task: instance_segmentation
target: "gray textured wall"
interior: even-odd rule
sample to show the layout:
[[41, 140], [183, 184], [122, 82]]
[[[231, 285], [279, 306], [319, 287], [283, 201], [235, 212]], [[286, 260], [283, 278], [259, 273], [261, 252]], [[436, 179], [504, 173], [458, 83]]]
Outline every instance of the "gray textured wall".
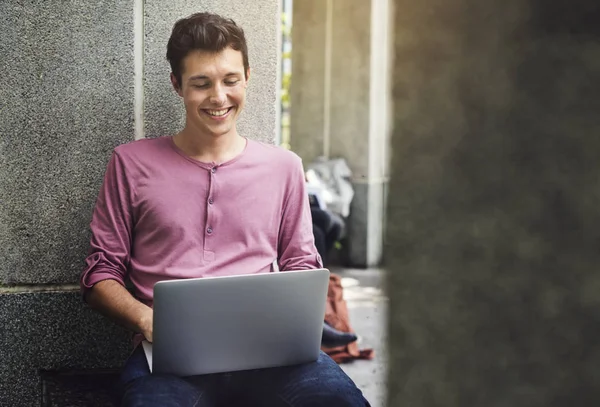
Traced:
[[396, 0], [395, 64], [393, 160], [388, 211], [387, 267], [390, 302], [390, 341], [389, 406], [490, 406], [595, 406], [600, 404], [600, 353], [597, 345], [600, 332], [600, 253], [598, 242], [600, 215], [600, 53], [599, 7], [597, 1], [435, 0], [420, 2]]
[[[243, 115], [241, 131], [251, 138], [273, 142], [276, 128], [276, 86], [278, 43], [279, 5], [277, 0], [242, 1], [146, 1], [144, 10], [134, 8], [135, 1], [49, 2], [3, 0], [0, 7], [0, 137], [0, 406], [29, 406], [40, 404], [42, 381], [45, 405], [61, 405], [61, 398], [69, 389], [54, 389], [74, 382], [68, 372], [118, 367], [129, 351], [127, 333], [84, 308], [79, 298], [76, 284], [87, 250], [91, 212], [110, 153], [115, 146], [134, 139], [134, 12], [145, 18], [143, 51], [145, 65], [144, 98], [144, 127], [148, 137], [176, 132], [180, 126], [183, 108], [170, 89], [168, 64], [165, 58], [166, 44], [174, 20], [196, 11], [214, 11], [233, 18], [245, 28], [249, 42], [252, 73], [247, 111]], [[89, 398], [80, 405], [91, 406]]]
[[36, 284], [73, 282], [81, 267], [81, 257], [86, 248], [86, 224], [107, 159], [113, 147], [132, 138], [133, 130], [133, 57], [132, 4], [128, 2], [96, 3], [72, 3], [5, 0], [0, 3], [0, 53], [3, 73], [0, 77], [0, 242], [0, 284]]

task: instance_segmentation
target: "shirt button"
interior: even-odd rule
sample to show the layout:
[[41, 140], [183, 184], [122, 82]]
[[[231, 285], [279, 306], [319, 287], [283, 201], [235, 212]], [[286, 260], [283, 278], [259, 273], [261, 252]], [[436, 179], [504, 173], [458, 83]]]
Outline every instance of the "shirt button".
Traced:
[[213, 174], [217, 171], [217, 167], [213, 167], [212, 169], [211, 167], [211, 171]]
[[213, 198], [209, 198], [208, 202], [211, 206], [214, 202]]
[[210, 234], [214, 233], [213, 232], [213, 229], [210, 227], [207, 228], [207, 233]]

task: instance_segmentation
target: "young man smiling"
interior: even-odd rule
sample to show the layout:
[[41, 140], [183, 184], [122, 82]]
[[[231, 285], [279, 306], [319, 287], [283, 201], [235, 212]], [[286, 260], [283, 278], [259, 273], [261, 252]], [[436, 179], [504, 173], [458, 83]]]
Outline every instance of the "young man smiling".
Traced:
[[[151, 374], [140, 343], [143, 338], [152, 341], [152, 299], [154, 283], [161, 280], [237, 274], [270, 272], [274, 259], [282, 271], [319, 268], [322, 262], [314, 246], [311, 218], [302, 165], [298, 156], [279, 148], [248, 139], [237, 133], [236, 122], [244, 107], [250, 71], [244, 32], [232, 21], [213, 14], [199, 13], [176, 22], [168, 44], [167, 56], [172, 68], [171, 83], [185, 103], [186, 126], [176, 135], [136, 141], [117, 147], [110, 159], [91, 222], [92, 235], [89, 255], [80, 281], [84, 297], [91, 306], [134, 331], [134, 351], [123, 367], [120, 383], [122, 406], [215, 406], [219, 405], [272, 406], [369, 406], [355, 385], [329, 357], [322, 352], [317, 362], [296, 366], [184, 378]], [[125, 280], [131, 281], [133, 295], [125, 287]]]

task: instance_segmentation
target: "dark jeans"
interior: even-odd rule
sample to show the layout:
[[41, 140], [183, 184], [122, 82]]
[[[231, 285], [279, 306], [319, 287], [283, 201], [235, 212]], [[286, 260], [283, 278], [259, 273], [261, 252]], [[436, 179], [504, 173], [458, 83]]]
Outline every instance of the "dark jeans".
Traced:
[[189, 407], [237, 406], [284, 407], [343, 407], [369, 407], [370, 405], [352, 381], [330, 357], [322, 353], [316, 362], [294, 366], [180, 378], [175, 376], [151, 374], [143, 351], [140, 345], [126, 362], [120, 378], [121, 406], [168, 407], [172, 406]]
[[313, 227], [313, 233], [315, 241], [315, 245], [323, 261], [325, 266], [327, 265], [328, 255], [333, 248], [335, 243], [339, 238], [342, 231], [341, 226], [332, 220], [332, 216], [328, 212], [316, 207], [311, 207], [311, 211]]

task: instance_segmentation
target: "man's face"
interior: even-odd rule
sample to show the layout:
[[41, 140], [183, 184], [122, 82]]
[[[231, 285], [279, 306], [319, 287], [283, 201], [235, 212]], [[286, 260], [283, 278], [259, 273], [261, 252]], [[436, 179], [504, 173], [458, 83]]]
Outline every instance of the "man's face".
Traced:
[[[243, 58], [240, 52], [228, 47], [221, 52], [193, 51], [187, 55], [182, 64], [181, 86], [177, 90], [179, 95], [183, 97], [187, 118], [186, 123], [195, 130], [216, 137], [234, 132], [237, 119], [245, 104], [247, 81], [244, 71]], [[172, 74], [171, 78], [175, 86], [176, 82]]]

